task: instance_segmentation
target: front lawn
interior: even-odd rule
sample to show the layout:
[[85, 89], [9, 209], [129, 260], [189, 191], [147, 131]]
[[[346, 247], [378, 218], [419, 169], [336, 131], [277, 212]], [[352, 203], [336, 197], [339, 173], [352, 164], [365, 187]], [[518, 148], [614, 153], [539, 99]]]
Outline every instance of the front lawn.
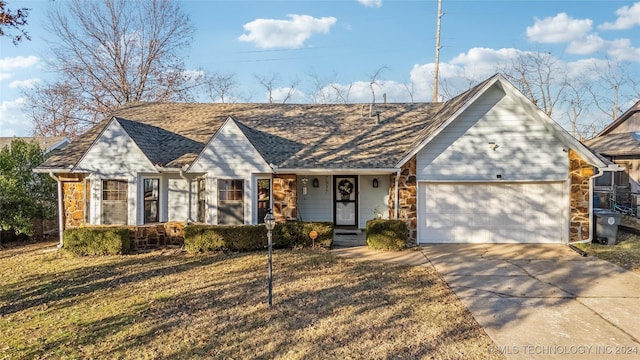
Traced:
[[617, 234], [617, 243], [613, 246], [590, 243], [576, 244], [576, 246], [587, 253], [588, 255], [597, 257], [608, 261], [639, 274], [640, 274], [640, 236], [624, 232], [619, 230]]
[[64, 251], [44, 251], [54, 247], [55, 242], [0, 248], [0, 359], [65, 358], [120, 358], [129, 359], [256, 358], [309, 359], [322, 358], [415, 359], [502, 358], [497, 354], [491, 354], [486, 350], [494, 344], [430, 266], [412, 267], [337, 258], [325, 250], [276, 251], [273, 258], [274, 286], [272, 309], [267, 306], [267, 252], [251, 253], [189, 255], [173, 250], [157, 251], [140, 255], [96, 257], [76, 257]]

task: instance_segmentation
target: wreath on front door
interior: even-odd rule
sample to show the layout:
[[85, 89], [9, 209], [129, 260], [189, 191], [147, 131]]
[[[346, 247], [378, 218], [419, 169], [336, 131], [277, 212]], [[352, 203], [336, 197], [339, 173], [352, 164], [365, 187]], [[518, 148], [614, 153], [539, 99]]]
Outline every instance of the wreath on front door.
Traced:
[[353, 192], [354, 186], [352, 182], [346, 179], [344, 179], [339, 182], [338, 186], [338, 190], [340, 193], [342, 201], [343, 200], [349, 200], [350, 198], [351, 193]]

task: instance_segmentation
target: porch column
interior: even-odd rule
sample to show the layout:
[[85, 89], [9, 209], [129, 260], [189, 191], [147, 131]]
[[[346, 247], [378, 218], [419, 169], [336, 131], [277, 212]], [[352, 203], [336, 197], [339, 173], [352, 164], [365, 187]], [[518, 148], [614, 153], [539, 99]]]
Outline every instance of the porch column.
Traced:
[[273, 187], [272, 191], [273, 195], [273, 200], [272, 204], [273, 208], [273, 213], [277, 222], [283, 222], [287, 220], [293, 220], [297, 219], [297, 210], [296, 206], [297, 202], [296, 174], [278, 174], [273, 176]]

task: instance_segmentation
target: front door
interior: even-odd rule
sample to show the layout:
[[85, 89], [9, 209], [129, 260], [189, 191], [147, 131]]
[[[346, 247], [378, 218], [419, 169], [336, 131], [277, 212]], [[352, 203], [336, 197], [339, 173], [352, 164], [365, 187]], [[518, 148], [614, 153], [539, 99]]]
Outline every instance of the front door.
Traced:
[[334, 176], [334, 217], [336, 226], [344, 226], [348, 227], [353, 226], [357, 226], [357, 196], [358, 192], [357, 185], [357, 176]]

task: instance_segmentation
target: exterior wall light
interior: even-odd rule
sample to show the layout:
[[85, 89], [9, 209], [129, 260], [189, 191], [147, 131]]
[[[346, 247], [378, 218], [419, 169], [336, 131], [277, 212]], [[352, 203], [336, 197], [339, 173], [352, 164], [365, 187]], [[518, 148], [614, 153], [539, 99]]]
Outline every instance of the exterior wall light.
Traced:
[[319, 188], [319, 182], [318, 178], [314, 178], [312, 184], [313, 187], [315, 188]]
[[374, 178], [372, 182], [372, 186], [373, 188], [377, 188], [379, 187], [379, 183], [377, 178]]

